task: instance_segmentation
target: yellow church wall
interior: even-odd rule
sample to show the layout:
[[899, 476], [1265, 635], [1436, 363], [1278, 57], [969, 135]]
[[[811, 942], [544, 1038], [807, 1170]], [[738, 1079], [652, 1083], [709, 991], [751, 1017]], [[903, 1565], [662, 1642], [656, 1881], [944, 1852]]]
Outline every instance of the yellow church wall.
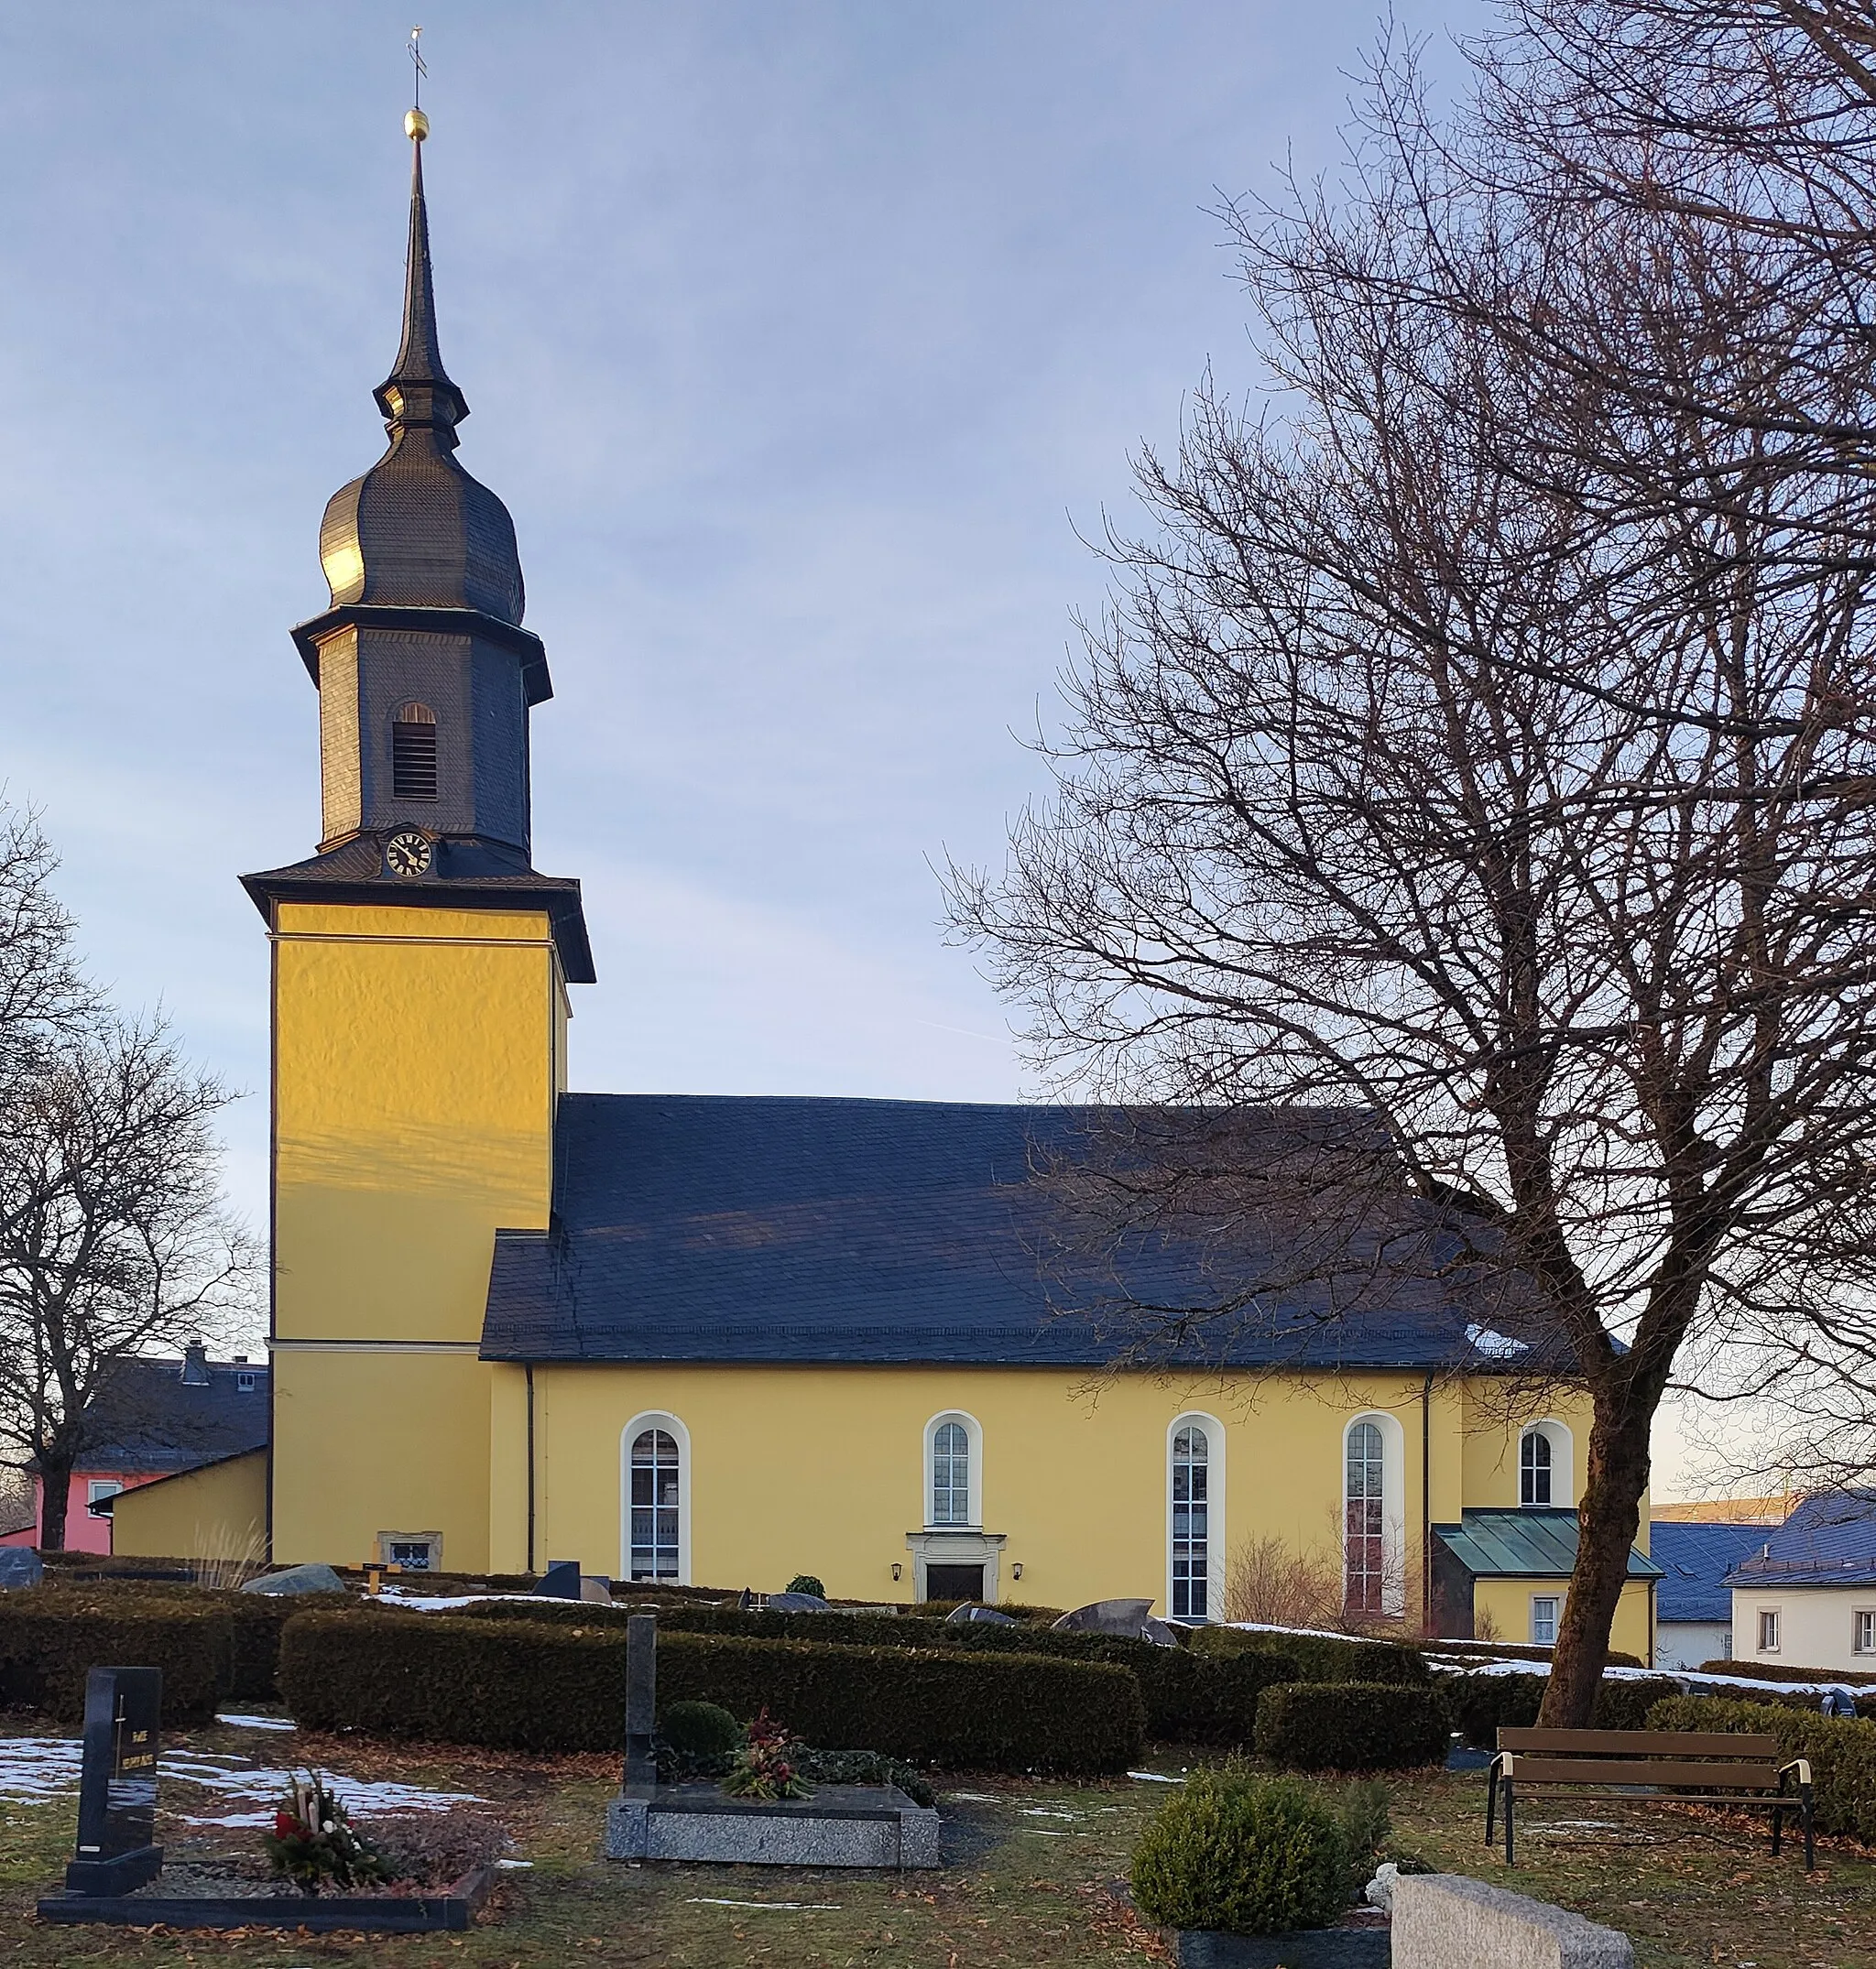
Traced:
[[554, 1093], [564, 1072], [565, 992], [543, 912], [283, 904], [275, 921], [274, 1558], [365, 1559], [381, 1531], [441, 1531], [451, 1567], [486, 1568], [491, 1546], [492, 1369], [476, 1360], [496, 1230], [545, 1228], [551, 1194]]
[[[1474, 1586], [1474, 1626], [1489, 1619], [1494, 1637], [1509, 1643], [1530, 1644], [1532, 1637], [1531, 1602], [1535, 1594], [1564, 1596], [1568, 1582], [1553, 1578], [1495, 1578], [1477, 1580]], [[1610, 1648], [1633, 1655], [1644, 1664], [1653, 1661], [1650, 1583], [1646, 1581], [1630, 1581], [1622, 1589], [1611, 1631]]]
[[[1085, 1373], [1004, 1368], [649, 1365], [536, 1368], [537, 1561], [573, 1558], [589, 1572], [622, 1573], [622, 1432], [648, 1413], [674, 1416], [688, 1437], [689, 1579], [695, 1583], [775, 1591], [798, 1571], [817, 1573], [835, 1597], [909, 1598], [915, 1573], [906, 1535], [925, 1528], [925, 1431], [934, 1415], [959, 1410], [981, 1428], [981, 1523], [986, 1533], [1005, 1535], [996, 1574], [1000, 1598], [1065, 1606], [1107, 1596], [1150, 1594], [1163, 1612], [1167, 1586], [1169, 1431], [1176, 1418], [1200, 1412], [1222, 1426], [1213, 1447], [1215, 1592], [1237, 1546], [1271, 1536], [1338, 1564], [1345, 1427], [1360, 1412], [1394, 1416], [1403, 1570], [1417, 1573], [1420, 1518], [1420, 1376], [1360, 1376], [1304, 1386], [1301, 1381], [1165, 1383], [1143, 1374], [1092, 1381]], [[1434, 1392], [1436, 1483], [1452, 1488], [1460, 1457], [1439, 1435], [1439, 1412], [1456, 1417], [1455, 1398]]]
[[120, 1492], [114, 1501], [112, 1550], [115, 1554], [194, 1559], [252, 1556], [263, 1549], [267, 1520], [267, 1452], [258, 1450]]

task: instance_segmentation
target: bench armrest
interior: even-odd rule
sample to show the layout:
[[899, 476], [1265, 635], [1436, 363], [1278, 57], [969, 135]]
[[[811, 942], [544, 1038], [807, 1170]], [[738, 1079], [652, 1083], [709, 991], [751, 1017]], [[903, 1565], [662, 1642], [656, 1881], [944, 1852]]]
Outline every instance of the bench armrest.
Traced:
[[1511, 1775], [1514, 1757], [1514, 1753], [1507, 1751], [1500, 1751], [1495, 1754], [1489, 1768], [1489, 1777], [1504, 1776]]
[[1795, 1773], [1798, 1784], [1808, 1787], [1813, 1783], [1812, 1769], [1809, 1760], [1799, 1757], [1779, 1767], [1778, 1775], [1782, 1781], [1787, 1773]]

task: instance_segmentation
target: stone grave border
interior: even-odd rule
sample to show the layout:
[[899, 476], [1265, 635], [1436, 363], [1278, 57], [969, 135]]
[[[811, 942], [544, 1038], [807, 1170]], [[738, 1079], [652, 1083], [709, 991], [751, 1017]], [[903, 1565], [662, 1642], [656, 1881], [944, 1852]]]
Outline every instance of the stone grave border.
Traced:
[[484, 1867], [461, 1877], [442, 1894], [402, 1896], [300, 1896], [169, 1898], [141, 1894], [108, 1895], [61, 1894], [39, 1898], [36, 1911], [40, 1920], [55, 1923], [88, 1923], [188, 1930], [222, 1930], [248, 1927], [311, 1931], [410, 1932], [467, 1930], [496, 1880], [494, 1867]]

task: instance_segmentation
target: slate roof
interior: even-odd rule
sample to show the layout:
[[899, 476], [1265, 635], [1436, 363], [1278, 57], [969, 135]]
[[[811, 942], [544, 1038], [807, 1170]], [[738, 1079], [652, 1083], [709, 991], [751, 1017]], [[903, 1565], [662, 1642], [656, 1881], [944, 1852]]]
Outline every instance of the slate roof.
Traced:
[[[1574, 1508], [1493, 1508], [1464, 1511], [1458, 1524], [1434, 1524], [1431, 1529], [1473, 1577], [1518, 1577], [1568, 1578], [1574, 1570], [1577, 1548], [1578, 1518]], [[1628, 1564], [1629, 1578], [1659, 1578], [1663, 1568], [1631, 1546]]]
[[1876, 1490], [1844, 1489], [1816, 1494], [1803, 1500], [1777, 1529], [1758, 1535], [1755, 1554], [1743, 1559], [1728, 1576], [1728, 1584], [1745, 1587], [1791, 1585], [1854, 1585], [1876, 1580]]
[[[79, 1461], [82, 1469], [112, 1472], [177, 1472], [267, 1446], [269, 1434], [269, 1374], [267, 1365], [207, 1363], [207, 1386], [184, 1383], [180, 1359], [139, 1359], [122, 1362], [87, 1410], [87, 1442]], [[241, 1375], [254, 1376], [253, 1388], [244, 1392], [237, 1383]]]
[[1731, 1591], [1723, 1583], [1729, 1569], [1761, 1547], [1769, 1536], [1765, 1526], [1656, 1519], [1651, 1527], [1651, 1554], [1663, 1568], [1657, 1597], [1658, 1618], [1665, 1622], [1728, 1622], [1731, 1616]]
[[[848, 1099], [568, 1094], [559, 1104], [553, 1231], [498, 1234], [481, 1349], [485, 1359], [1103, 1365], [1115, 1351], [1095, 1320], [1052, 1317], [1052, 1289], [1037, 1257], [1044, 1203], [1031, 1178], [1034, 1155], [1066, 1147], [1085, 1133], [1087, 1110]], [[1505, 1365], [1494, 1342], [1444, 1284], [1402, 1284], [1381, 1311], [1325, 1323], [1322, 1307], [1293, 1292], [1262, 1305], [1267, 1327], [1257, 1336], [1186, 1347], [1177, 1364], [1413, 1367]], [[1172, 1304], [1217, 1289], [1196, 1249], [1162, 1244], [1138, 1248], [1127, 1261], [1128, 1288]]]

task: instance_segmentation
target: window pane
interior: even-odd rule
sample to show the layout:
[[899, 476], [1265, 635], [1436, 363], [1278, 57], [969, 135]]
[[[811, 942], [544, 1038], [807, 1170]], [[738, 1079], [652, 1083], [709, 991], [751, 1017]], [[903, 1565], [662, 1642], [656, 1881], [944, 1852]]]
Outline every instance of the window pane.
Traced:
[[677, 1579], [680, 1571], [681, 1527], [681, 1470], [676, 1438], [660, 1428], [641, 1430], [632, 1444], [629, 1574], [634, 1579]]

